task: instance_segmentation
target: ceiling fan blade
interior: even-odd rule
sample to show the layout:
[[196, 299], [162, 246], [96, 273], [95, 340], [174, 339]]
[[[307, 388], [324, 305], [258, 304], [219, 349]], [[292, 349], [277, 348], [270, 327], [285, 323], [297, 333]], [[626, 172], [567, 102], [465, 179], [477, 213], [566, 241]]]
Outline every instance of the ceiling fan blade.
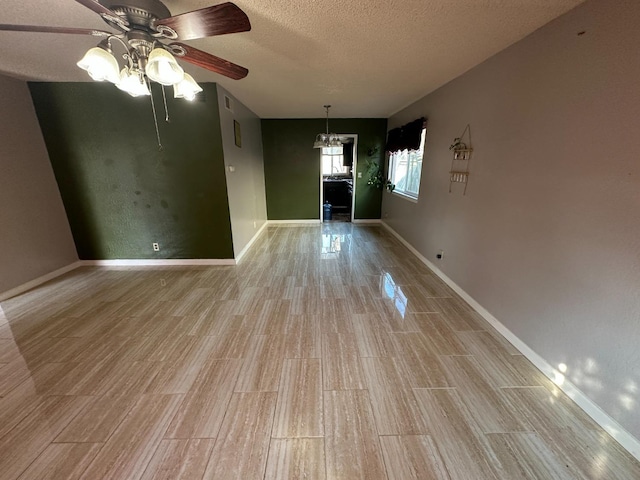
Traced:
[[28, 32], [49, 33], [70, 34], [89, 35], [101, 37], [106, 37], [111, 36], [114, 34], [109, 32], [100, 30], [80, 28], [58, 27], [43, 26], [23, 25], [0, 24], [0, 31], [19, 31]]
[[197, 10], [166, 18], [155, 21], [156, 28], [163, 26], [169, 27], [177, 33], [180, 40], [187, 40], [213, 36], [248, 31], [251, 29], [251, 24], [246, 14], [238, 7], [232, 3], [229, 2], [212, 6]]
[[245, 68], [223, 59], [181, 43], [171, 43], [171, 46], [176, 46], [185, 51], [184, 55], [177, 54], [179, 58], [183, 59], [188, 62], [203, 68], [228, 77], [237, 80], [241, 79], [247, 76], [248, 70]]

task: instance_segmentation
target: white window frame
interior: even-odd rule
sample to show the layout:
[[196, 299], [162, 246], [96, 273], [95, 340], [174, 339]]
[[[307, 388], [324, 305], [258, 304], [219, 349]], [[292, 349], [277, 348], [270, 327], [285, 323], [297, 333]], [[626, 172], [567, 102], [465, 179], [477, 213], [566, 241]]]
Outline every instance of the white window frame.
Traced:
[[[323, 147], [321, 150], [321, 168], [323, 176], [349, 176], [349, 167], [346, 167], [343, 165], [344, 161], [344, 157], [341, 148], [339, 154], [334, 152], [338, 149], [334, 147]], [[330, 159], [331, 165], [331, 171], [327, 173], [324, 168], [325, 159]], [[334, 171], [334, 169], [338, 170], [340, 171]]]
[[[424, 151], [426, 135], [426, 128], [422, 128], [420, 147], [416, 150], [410, 151], [406, 150], [389, 153], [389, 160], [388, 179], [395, 187], [392, 193], [412, 201], [417, 202], [419, 194], [423, 165]], [[402, 179], [407, 178], [407, 173], [412, 172], [414, 176], [412, 184], [415, 184], [415, 190], [406, 188], [406, 185], [402, 185]], [[403, 169], [407, 171], [401, 179], [396, 178]], [[406, 166], [401, 164], [406, 162]]]

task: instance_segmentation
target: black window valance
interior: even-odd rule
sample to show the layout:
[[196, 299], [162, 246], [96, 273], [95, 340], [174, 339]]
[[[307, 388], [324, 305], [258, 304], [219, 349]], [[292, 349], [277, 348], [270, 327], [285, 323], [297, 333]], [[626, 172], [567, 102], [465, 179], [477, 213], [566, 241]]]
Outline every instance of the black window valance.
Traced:
[[420, 146], [422, 129], [427, 126], [425, 118], [420, 118], [401, 127], [395, 128], [389, 131], [387, 142], [385, 149], [388, 152], [393, 152], [405, 150], [417, 150]]

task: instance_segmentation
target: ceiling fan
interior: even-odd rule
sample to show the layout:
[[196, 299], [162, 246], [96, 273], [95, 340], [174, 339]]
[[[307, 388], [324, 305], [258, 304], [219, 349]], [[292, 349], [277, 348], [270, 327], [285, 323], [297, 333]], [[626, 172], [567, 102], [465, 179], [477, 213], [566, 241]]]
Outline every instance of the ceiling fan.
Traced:
[[[100, 81], [107, 80], [133, 96], [150, 95], [150, 81], [174, 86], [174, 97], [192, 99], [201, 89], [190, 75], [186, 74], [175, 59], [174, 55], [189, 63], [236, 80], [247, 77], [248, 69], [177, 41], [166, 44], [162, 41], [185, 40], [249, 31], [251, 24], [246, 14], [233, 3], [228, 2], [173, 16], [165, 5], [159, 0], [74, 0], [97, 13], [111, 27], [118, 33], [92, 29], [42, 26], [0, 24], [0, 31], [13, 31], [89, 35], [104, 38], [97, 46], [89, 50], [78, 66], [86, 70], [93, 79]], [[123, 49], [124, 67], [121, 71], [113, 52]]]

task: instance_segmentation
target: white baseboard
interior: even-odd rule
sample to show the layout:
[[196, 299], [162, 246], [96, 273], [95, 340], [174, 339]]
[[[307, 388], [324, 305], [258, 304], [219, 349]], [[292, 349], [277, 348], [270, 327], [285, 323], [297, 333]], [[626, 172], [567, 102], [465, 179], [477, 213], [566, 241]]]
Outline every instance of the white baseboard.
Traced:
[[299, 225], [312, 224], [316, 225], [321, 223], [319, 219], [300, 219], [298, 220], [269, 220], [266, 222], [270, 225], [290, 225], [297, 224]]
[[81, 260], [80, 263], [83, 266], [197, 266], [201, 265], [208, 266], [227, 266], [236, 264], [235, 259], [111, 259], [107, 260]]
[[14, 288], [4, 292], [0, 292], [0, 301], [3, 301], [13, 297], [19, 295], [40, 285], [77, 268], [82, 265], [80, 261], [76, 261], [76, 262], [39, 277]]
[[543, 358], [528, 346], [443, 272], [434, 264], [421, 254], [397, 232], [382, 220], [383, 226], [418, 258], [459, 295], [472, 307], [525, 357], [535, 365], [539, 370], [565, 393], [583, 410], [624, 448], [637, 459], [640, 460], [640, 441], [623, 428], [619, 423], [610, 416], [577, 387], [567, 380], [562, 373], [557, 370]]
[[241, 260], [255, 242], [259, 237], [268, 225], [268, 221], [265, 221], [258, 231], [255, 234], [238, 255], [236, 255], [235, 260], [236, 264], [241, 261]]
[[382, 224], [382, 220], [380, 219], [353, 219], [352, 222], [354, 224], [360, 224], [364, 225], [368, 224], [373, 225], [378, 225]]
[[[311, 224], [316, 225], [322, 223], [319, 219], [303, 219], [301, 220], [269, 220], [266, 222], [270, 225], [309, 225]], [[353, 219], [351, 223], [358, 224], [381, 224], [383, 220], [377, 219]]]

